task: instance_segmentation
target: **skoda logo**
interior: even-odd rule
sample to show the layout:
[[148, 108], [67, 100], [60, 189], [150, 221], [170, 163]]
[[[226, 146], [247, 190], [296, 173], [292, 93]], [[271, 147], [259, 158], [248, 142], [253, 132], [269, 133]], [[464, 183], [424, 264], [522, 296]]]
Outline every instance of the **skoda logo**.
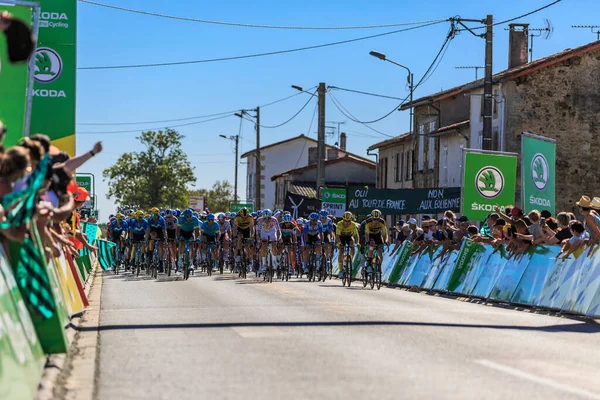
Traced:
[[325, 192], [324, 191], [323, 196], [325, 199], [329, 199], [331, 197], [331, 193], [329, 192]]
[[35, 66], [34, 77], [37, 82], [42, 83], [50, 83], [58, 79], [62, 72], [63, 66], [62, 60], [57, 52], [50, 48], [42, 47], [37, 49], [34, 56], [35, 58]]
[[475, 178], [475, 183], [477, 190], [481, 196], [487, 199], [492, 199], [498, 197], [502, 193], [504, 186], [504, 178], [500, 170], [492, 166], [487, 166], [481, 169], [480, 169]]
[[546, 188], [549, 178], [549, 168], [548, 163], [544, 155], [538, 152], [533, 158], [530, 167], [531, 177], [534, 184], [539, 191], [543, 190]]

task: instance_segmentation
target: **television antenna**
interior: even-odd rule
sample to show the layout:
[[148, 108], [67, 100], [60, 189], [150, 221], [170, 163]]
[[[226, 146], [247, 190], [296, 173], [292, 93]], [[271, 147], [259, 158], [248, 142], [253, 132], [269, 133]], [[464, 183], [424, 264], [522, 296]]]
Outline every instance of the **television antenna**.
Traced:
[[456, 66], [455, 69], [475, 69], [475, 80], [478, 80], [478, 71], [479, 69], [483, 69], [486, 67], [484, 66]]
[[590, 29], [592, 33], [598, 34], [597, 35], [597, 40], [600, 40], [600, 25], [572, 25], [572, 28], [583, 28]]
[[[549, 19], [545, 19], [546, 26], [543, 28], [532, 28], [525, 26], [517, 26], [521, 28], [524, 33], [529, 35], [530, 39], [530, 46], [528, 50], [529, 54], [529, 62], [533, 62], [533, 57], [534, 41], [535, 37], [541, 37], [543, 36], [545, 40], [549, 40], [554, 32], [554, 27]], [[514, 28], [505, 28], [505, 30], [510, 30]]]

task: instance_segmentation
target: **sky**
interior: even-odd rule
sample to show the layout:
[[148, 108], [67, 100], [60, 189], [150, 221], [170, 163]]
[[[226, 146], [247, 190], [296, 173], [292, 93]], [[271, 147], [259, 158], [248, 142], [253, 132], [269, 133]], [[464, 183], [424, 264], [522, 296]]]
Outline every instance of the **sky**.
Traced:
[[[172, 128], [186, 136], [182, 146], [195, 169], [197, 188], [210, 188], [216, 180], [228, 180], [233, 183], [235, 159], [233, 142], [220, 137], [240, 134], [240, 154], [255, 147], [254, 125], [231, 115], [205, 123], [208, 118], [189, 118], [252, 108], [297, 94], [289, 99], [261, 109], [261, 125], [274, 126], [286, 121], [300, 110], [311, 97], [290, 88], [295, 84], [308, 90], [323, 81], [328, 85], [404, 99], [408, 94], [405, 70], [368, 55], [371, 50], [383, 52], [390, 59], [409, 67], [418, 82], [442, 46], [450, 27], [447, 21], [435, 25], [356, 42], [312, 50], [239, 60], [146, 68], [77, 70], [77, 154], [89, 151], [95, 142], [102, 141], [105, 150], [77, 171], [94, 174], [101, 219], [115, 211], [114, 200], [106, 198], [109, 183], [102, 180], [102, 171], [113, 164], [125, 152], [142, 150], [136, 138], [142, 130]], [[335, 30], [285, 30], [226, 26], [167, 19], [116, 10], [78, 2], [78, 67], [165, 63], [236, 56], [297, 48], [352, 39], [408, 28], [416, 25], [371, 29]], [[327, 27], [379, 25], [438, 20], [456, 16], [469, 19], [481, 19], [492, 13], [496, 22], [521, 15], [553, 2], [549, 0], [458, 1], [432, 0], [425, 2], [378, 0], [364, 1], [352, 0], [285, 2], [270, 0], [216, 2], [139, 0], [97, 0], [131, 9], [190, 18], [261, 25]], [[545, 28], [547, 18], [555, 29], [550, 38], [539, 37], [534, 40], [534, 59], [594, 41], [598, 37], [586, 29], [574, 29], [570, 26], [600, 24], [599, 0], [564, 0], [556, 5], [517, 21], [531, 24], [531, 28]], [[483, 65], [485, 41], [462, 31], [450, 43], [434, 73], [414, 93], [417, 98], [473, 80], [476, 71], [454, 67]], [[344, 122], [340, 131], [348, 133], [348, 150], [363, 156], [372, 144], [409, 131], [409, 112], [395, 112], [379, 122], [366, 125], [354, 122], [340, 112], [328, 96], [326, 103], [326, 125], [337, 127], [337, 122]], [[334, 90], [332, 95], [359, 121], [371, 121], [389, 113], [401, 101]], [[297, 117], [277, 129], [261, 129], [261, 146], [301, 134], [317, 137], [316, 98], [312, 100]], [[494, 27], [494, 73], [506, 69], [508, 61], [508, 33], [504, 25]], [[239, 167], [238, 194], [245, 198], [246, 166], [242, 158]], [[327, 136], [328, 144], [336, 142], [337, 136]]]

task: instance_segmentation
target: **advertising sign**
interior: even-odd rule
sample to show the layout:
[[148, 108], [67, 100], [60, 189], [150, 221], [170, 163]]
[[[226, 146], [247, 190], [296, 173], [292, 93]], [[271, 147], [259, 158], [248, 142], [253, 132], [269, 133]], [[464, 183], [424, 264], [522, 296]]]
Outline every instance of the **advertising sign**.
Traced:
[[370, 213], [374, 209], [379, 209], [383, 215], [426, 214], [434, 214], [443, 212], [447, 210], [458, 211], [460, 208], [460, 188], [441, 188], [419, 189], [377, 189], [361, 187], [348, 188], [348, 210], [359, 215], [365, 215]]
[[470, 219], [482, 221], [493, 211], [496, 204], [502, 208], [515, 203], [517, 163], [517, 157], [513, 155], [499, 154], [488, 154], [473, 152], [466, 152], [465, 156], [462, 206], [461, 213]]
[[522, 136], [522, 202], [525, 215], [533, 210], [548, 210], [555, 216], [555, 177], [556, 155], [556, 140], [534, 135], [527, 133], [523, 133]]
[[37, 51], [31, 56], [35, 59], [31, 125], [30, 133], [42, 133], [48, 135], [55, 145], [72, 156], [75, 156], [75, 122], [76, 88], [76, 18], [77, 0], [40, 0], [41, 6], [40, 24]]
[[[9, 60], [8, 55], [7, 42], [3, 34], [0, 37], [0, 86], [2, 90], [0, 97], [0, 120], [6, 129], [6, 135], [3, 143], [5, 147], [13, 147], [23, 137], [24, 131], [26, 112], [28, 77], [28, 62], [22, 62], [13, 64]], [[32, 10], [30, 7], [18, 6], [0, 6], [0, 13], [7, 11], [16, 19], [18, 19], [30, 26], [32, 19]]]
[[203, 196], [189, 196], [189, 207], [198, 211], [203, 211], [205, 208], [205, 200]]
[[337, 218], [341, 218], [346, 210], [346, 189], [341, 188], [321, 188], [322, 196], [322, 208], [329, 211], [329, 213]]
[[247, 208], [249, 212], [254, 212], [254, 207], [253, 203], [235, 203], [231, 205], [231, 210], [229, 211], [237, 213], [243, 208]]
[[298, 219], [300, 217], [306, 217], [313, 212], [319, 212], [321, 209], [321, 201], [317, 199], [307, 197], [289, 192], [287, 192], [285, 200], [284, 210], [289, 211], [294, 219]]
[[88, 175], [76, 175], [76, 181], [77, 185], [87, 190], [89, 194], [93, 193], [92, 186], [92, 177]]

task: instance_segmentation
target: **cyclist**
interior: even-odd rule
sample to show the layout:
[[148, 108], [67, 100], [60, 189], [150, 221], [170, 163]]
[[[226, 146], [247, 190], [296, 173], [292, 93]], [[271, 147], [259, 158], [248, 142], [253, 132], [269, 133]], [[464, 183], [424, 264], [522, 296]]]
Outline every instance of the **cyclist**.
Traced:
[[[121, 250], [123, 253], [125, 249], [124, 242], [124, 236], [126, 236], [129, 229], [128, 223], [124, 220], [124, 216], [120, 213], [117, 213], [114, 220], [111, 221], [109, 226], [110, 238], [112, 242], [117, 243], [121, 242]], [[122, 258], [120, 254], [116, 254], [115, 258], [120, 260]], [[116, 251], [116, 248], [113, 250]]]
[[[321, 245], [323, 233], [323, 227], [321, 222], [319, 219], [319, 213], [314, 212], [309, 215], [309, 220], [305, 224], [303, 233], [305, 246], [303, 252], [303, 265], [304, 273], [308, 272], [307, 261], [309, 258], [310, 246], [315, 245], [315, 254], [319, 255], [321, 250]], [[317, 263], [318, 265], [318, 260], [315, 260]]]
[[354, 259], [355, 249], [354, 243], [359, 242], [359, 235], [357, 226], [353, 221], [353, 214], [347, 210], [343, 215], [343, 220], [337, 223], [336, 232], [337, 242], [339, 249], [338, 263], [339, 269], [339, 279], [343, 278], [343, 269], [342, 265], [344, 257], [344, 246], [347, 244], [350, 248], [351, 261]]
[[206, 257], [205, 253], [209, 243], [213, 243], [216, 245], [212, 250], [212, 264], [214, 265], [210, 265], [206, 268], [212, 268], [214, 271], [214, 266], [216, 261], [217, 251], [216, 243], [220, 236], [220, 228], [219, 223], [215, 221], [215, 217], [212, 213], [206, 215], [206, 221], [201, 224], [201, 232], [202, 250], [203, 248], [202, 257], [203, 261], [205, 261]]
[[158, 208], [154, 206], [150, 211], [151, 216], [148, 218], [148, 222], [150, 233], [151, 239], [148, 251], [151, 258], [154, 250], [155, 241], [158, 241], [159, 259], [159, 272], [163, 272], [163, 250], [164, 252], [163, 240], [166, 241], [167, 239], [166, 223], [165, 219], [161, 216]]
[[367, 260], [371, 263], [373, 256], [374, 245], [379, 249], [379, 257], [380, 265], [382, 265], [384, 252], [383, 251], [383, 247], [384, 243], [389, 246], [389, 240], [387, 228], [385, 220], [381, 216], [381, 212], [376, 209], [371, 212], [371, 216], [366, 220], [365, 227], [365, 237], [366, 241], [369, 245]]
[[329, 212], [323, 208], [319, 213], [321, 222], [323, 227], [323, 241], [325, 249], [325, 255], [331, 259], [332, 259], [333, 255], [333, 246], [335, 242], [335, 236], [334, 231], [333, 220], [329, 216]]
[[[198, 218], [194, 217], [191, 209], [185, 209], [181, 215], [176, 228], [176, 237], [180, 240], [178, 255], [181, 257], [185, 249], [185, 241], [190, 240], [194, 240], [195, 238], [199, 238], [200, 234], [199, 232], [201, 223]], [[189, 257], [190, 263], [189, 268], [193, 270], [194, 251], [194, 247], [190, 245], [190, 253]], [[182, 269], [183, 258], [178, 259], [178, 269]]]
[[288, 253], [290, 257], [290, 273], [292, 273], [295, 268], [295, 254], [297, 241], [298, 227], [294, 222], [292, 218], [291, 214], [285, 214], [281, 217], [283, 222], [280, 225], [281, 239], [283, 246], [289, 246]]
[[220, 237], [221, 245], [223, 249], [224, 259], [225, 264], [227, 264], [229, 260], [229, 240], [232, 236], [232, 232], [231, 225], [228, 219], [227, 214], [231, 213], [219, 213], [218, 216], [218, 221], [220, 228]]
[[252, 243], [246, 243], [247, 239], [251, 239], [251, 234], [254, 230], [254, 220], [252, 216], [248, 214], [248, 209], [244, 207], [240, 211], [234, 220], [234, 230], [237, 237], [236, 250], [236, 263], [240, 262], [239, 252], [241, 248], [242, 244], [247, 247], [248, 258], [252, 260], [251, 254], [253, 254], [253, 247]]
[[164, 218], [166, 223], [167, 237], [169, 241], [168, 246], [172, 255], [176, 256], [176, 246], [175, 242], [177, 239], [176, 231], [177, 232], [178, 219], [175, 210], [166, 209], [165, 214]]
[[[257, 220], [257, 230], [260, 235], [260, 239], [262, 243], [260, 253], [262, 264], [258, 273], [266, 271], [267, 266], [266, 254], [267, 252], [268, 242], [279, 242], [281, 237], [281, 233], [279, 224], [277, 220], [269, 209], [262, 210], [262, 217]], [[271, 248], [273, 259], [273, 268], [277, 269], [277, 249], [275, 245]]]
[[[149, 226], [147, 221], [144, 217], [144, 211], [138, 211], [132, 215], [135, 217], [130, 220], [129, 234], [129, 238], [133, 244], [134, 243], [144, 242], [146, 236], [149, 232]], [[135, 260], [135, 256], [136, 246], [132, 245], [131, 248], [131, 252], [129, 260], [131, 261]], [[142, 253], [145, 250], [142, 244]]]

